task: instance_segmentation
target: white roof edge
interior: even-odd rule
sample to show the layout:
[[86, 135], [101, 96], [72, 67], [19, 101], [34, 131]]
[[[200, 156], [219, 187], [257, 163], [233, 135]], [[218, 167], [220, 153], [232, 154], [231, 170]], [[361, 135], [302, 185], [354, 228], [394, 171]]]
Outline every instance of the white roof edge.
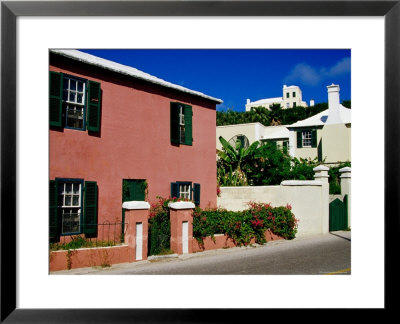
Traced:
[[86, 53], [77, 50], [71, 49], [66, 50], [58, 49], [50, 49], [50, 53], [51, 52], [80, 61], [84, 63], [96, 66], [119, 73], [127, 75], [135, 78], [140, 79], [162, 86], [180, 91], [186, 93], [207, 99], [219, 103], [224, 102], [220, 99], [212, 97], [200, 92], [193, 90], [177, 85], [156, 77], [132, 67], [124, 65], [105, 59]]
[[283, 98], [281, 97], [277, 97], [273, 98], [267, 98], [261, 99], [254, 101], [249, 102], [251, 103], [245, 104], [248, 105], [262, 103], [266, 103], [278, 101], [283, 101]]
[[252, 122], [254, 123], [249, 123], [235, 124], [225, 125], [217, 126], [217, 128], [228, 127], [244, 126], [251, 125], [256, 125], [258, 124], [264, 127], [265, 127], [264, 125], [259, 122]]

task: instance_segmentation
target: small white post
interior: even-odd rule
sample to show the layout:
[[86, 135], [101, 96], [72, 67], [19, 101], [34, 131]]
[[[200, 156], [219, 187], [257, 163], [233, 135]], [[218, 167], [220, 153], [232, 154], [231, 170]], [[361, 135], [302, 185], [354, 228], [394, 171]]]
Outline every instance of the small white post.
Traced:
[[136, 223], [136, 260], [142, 260], [143, 258], [143, 223]]
[[188, 246], [189, 242], [188, 235], [188, 225], [189, 225], [187, 221], [183, 221], [185, 222], [182, 222], [182, 253], [184, 254], [188, 254]]

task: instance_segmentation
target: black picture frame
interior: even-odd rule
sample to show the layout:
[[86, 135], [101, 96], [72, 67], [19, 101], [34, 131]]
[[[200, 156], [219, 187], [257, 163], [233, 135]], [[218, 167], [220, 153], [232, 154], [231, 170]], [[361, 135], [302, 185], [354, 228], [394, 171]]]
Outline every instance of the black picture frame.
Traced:
[[[389, 252], [393, 238], [398, 237], [400, 225], [399, 218], [399, 147], [400, 75], [400, 1], [325, 1], [321, 0], [309, 1], [262, 1], [95, 1], [1, 1], [1, 8], [1, 323], [137, 323], [160, 322], [190, 323], [217, 322], [237, 322], [241, 315], [250, 316], [255, 320], [260, 316], [266, 316], [266, 310], [232, 309], [148, 309], [16, 309], [16, 278], [16, 162], [16, 54], [16, 19], [20, 16], [383, 16], [385, 20], [385, 132], [385, 150], [384, 205], [382, 209], [385, 213], [385, 310], [393, 309], [395, 299], [389, 296], [395, 296], [398, 280], [393, 277], [396, 270], [395, 259]], [[276, 311], [268, 310], [268, 315], [275, 317]]]

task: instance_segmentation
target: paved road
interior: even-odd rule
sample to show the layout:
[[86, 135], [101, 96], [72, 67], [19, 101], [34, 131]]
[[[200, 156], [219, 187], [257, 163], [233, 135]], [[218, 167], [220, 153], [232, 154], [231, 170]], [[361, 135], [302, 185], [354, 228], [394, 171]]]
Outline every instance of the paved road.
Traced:
[[202, 274], [206, 275], [223, 274], [264, 274], [293, 275], [340, 274], [351, 274], [351, 232], [340, 231], [327, 234], [305, 238], [299, 238], [289, 241], [282, 240], [252, 247], [241, 247], [202, 252], [182, 256], [149, 261], [141, 261], [136, 263], [115, 265], [109, 268], [88, 268], [57, 272], [56, 274], [112, 275], [131, 274], [153, 274], [157, 275], [166, 274], [175, 274], [179, 275], [190, 274]]

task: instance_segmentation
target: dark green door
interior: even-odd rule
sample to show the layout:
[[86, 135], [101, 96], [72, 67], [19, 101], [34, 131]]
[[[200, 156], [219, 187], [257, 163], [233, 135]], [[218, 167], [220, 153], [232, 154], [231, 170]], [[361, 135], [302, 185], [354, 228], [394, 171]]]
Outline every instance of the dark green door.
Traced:
[[[123, 179], [122, 186], [122, 202], [131, 201], [145, 201], [146, 182], [145, 180], [131, 179]], [[124, 239], [125, 217], [125, 210], [126, 209], [122, 208], [122, 230], [121, 241], [125, 240]]]
[[338, 198], [333, 201], [329, 204], [329, 231], [333, 231], [344, 230], [348, 228], [348, 197], [349, 196], [345, 195], [343, 201], [342, 201]]

